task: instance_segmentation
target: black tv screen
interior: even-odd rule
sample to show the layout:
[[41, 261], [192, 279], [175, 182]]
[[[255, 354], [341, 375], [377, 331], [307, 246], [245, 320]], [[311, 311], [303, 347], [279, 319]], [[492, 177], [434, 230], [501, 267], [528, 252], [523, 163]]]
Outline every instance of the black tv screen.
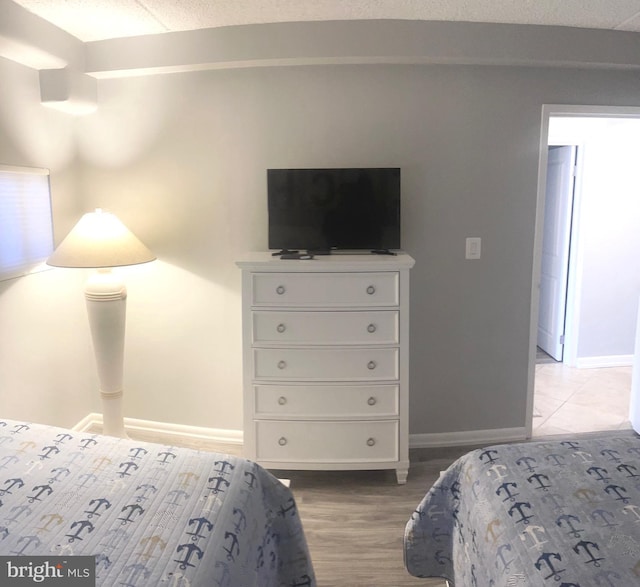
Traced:
[[383, 250], [400, 248], [400, 168], [345, 168], [341, 169], [267, 169], [268, 215], [268, 243], [270, 249], [289, 250], [328, 251], [334, 249], [358, 250], [362, 249]]

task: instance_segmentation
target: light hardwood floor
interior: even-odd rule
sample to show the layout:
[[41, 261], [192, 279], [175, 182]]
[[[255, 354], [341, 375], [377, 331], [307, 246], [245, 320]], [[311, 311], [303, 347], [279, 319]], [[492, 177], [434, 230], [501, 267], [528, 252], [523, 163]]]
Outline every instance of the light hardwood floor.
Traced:
[[403, 539], [406, 523], [424, 495], [438, 477], [441, 470], [449, 465], [454, 458], [449, 456], [412, 465], [407, 484], [397, 485], [394, 472], [374, 471], [342, 472], [286, 472], [292, 482], [291, 487], [297, 502], [311, 554], [319, 587], [402, 587], [407, 586], [444, 587], [445, 581], [434, 579], [420, 579], [410, 576], [403, 565]]

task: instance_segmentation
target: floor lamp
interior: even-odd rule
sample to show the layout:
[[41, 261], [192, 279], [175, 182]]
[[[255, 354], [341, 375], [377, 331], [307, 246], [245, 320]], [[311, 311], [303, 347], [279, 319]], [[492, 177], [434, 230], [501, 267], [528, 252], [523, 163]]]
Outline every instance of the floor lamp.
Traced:
[[98, 270], [91, 274], [85, 286], [85, 296], [98, 374], [103, 413], [103, 433], [111, 436], [126, 437], [122, 410], [124, 345], [126, 306], [126, 288], [122, 280], [111, 271], [112, 267], [145, 263], [156, 259], [152, 252], [112, 214], [98, 209], [94, 212], [85, 214], [47, 260], [47, 264], [58, 267], [83, 268], [93, 268]]

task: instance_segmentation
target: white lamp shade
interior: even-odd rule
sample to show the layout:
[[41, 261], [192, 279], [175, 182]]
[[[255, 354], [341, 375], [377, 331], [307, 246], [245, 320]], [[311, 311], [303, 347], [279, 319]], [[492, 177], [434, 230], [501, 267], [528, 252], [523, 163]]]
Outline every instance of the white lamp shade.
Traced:
[[95, 268], [123, 266], [149, 262], [156, 258], [150, 250], [113, 214], [100, 210], [85, 214], [47, 260], [47, 264], [58, 267]]

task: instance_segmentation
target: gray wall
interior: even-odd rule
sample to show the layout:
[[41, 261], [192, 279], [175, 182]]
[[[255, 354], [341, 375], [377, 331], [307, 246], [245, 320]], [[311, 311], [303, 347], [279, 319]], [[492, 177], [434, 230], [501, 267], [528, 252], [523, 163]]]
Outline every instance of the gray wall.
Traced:
[[[267, 227], [265, 168], [283, 166], [401, 166], [403, 176], [403, 247], [416, 259], [411, 288], [411, 434], [418, 434], [525, 427], [530, 309], [541, 111], [543, 103], [594, 104], [640, 106], [640, 80], [635, 72], [525, 67], [420, 65], [323, 65], [206, 71], [100, 81], [98, 113], [68, 123], [76, 144], [75, 208], [107, 207], [118, 214], [159, 257], [159, 261], [127, 274], [129, 297], [125, 391], [126, 416], [227, 429], [241, 429], [240, 277], [233, 260], [248, 250], [266, 249]], [[60, 240], [72, 224], [72, 206], [55, 190], [56, 237]], [[483, 238], [482, 260], [464, 261], [464, 238], [475, 235]], [[7, 365], [0, 382], [17, 383], [20, 366]], [[12, 306], [18, 320], [29, 317], [30, 305]], [[57, 315], [51, 321], [52, 331], [66, 326]], [[0, 312], [6, 304], [6, 294], [0, 294]], [[86, 335], [74, 326], [71, 334]]]
[[[106, 168], [110, 154], [101, 155], [99, 142], [91, 145], [93, 166], [86, 165], [82, 181], [91, 206], [105, 200], [137, 217], [144, 214], [148, 243], [163, 260], [203, 277], [202, 292], [219, 285], [230, 290], [222, 317], [213, 294], [191, 292], [202, 305], [178, 311], [175, 334], [166, 340], [167, 350], [179, 351], [173, 360], [151, 366], [138, 355], [139, 369], [128, 368], [140, 394], [133, 416], [167, 419], [163, 406], [146, 406], [146, 387], [172, 394], [166, 383], [169, 374], [181, 364], [184, 404], [170, 412], [177, 421], [223, 427], [239, 415], [239, 278], [232, 262], [246, 250], [266, 248], [266, 217], [265, 168], [284, 166], [399, 165], [403, 170], [403, 246], [418, 261], [412, 273], [411, 433], [424, 433], [525, 426], [529, 318], [541, 105], [546, 102], [638, 104], [639, 81], [624, 73], [484, 67], [406, 66], [369, 65], [276, 68], [194, 73], [140, 79], [102, 81], [100, 113], [86, 121], [87, 135], [96, 136], [97, 120], [105, 118], [112, 133], [131, 133], [130, 122], [140, 107], [135, 96], [144, 96], [145, 108], [157, 114], [152, 137], [147, 129], [144, 147], [114, 173]], [[483, 258], [476, 262], [464, 261], [464, 237], [483, 236]], [[176, 309], [159, 296], [154, 308], [170, 323]], [[219, 419], [191, 406], [223, 401]], [[212, 365], [193, 373], [192, 369], [208, 358]], [[227, 366], [219, 374], [216, 364]], [[129, 94], [131, 105], [122, 104]]]
[[[91, 411], [97, 410], [96, 380], [82, 291], [84, 273], [71, 270], [48, 271], [0, 282], [0, 413], [5, 417], [72, 426]], [[39, 97], [38, 72], [0, 58], [0, 84], [3, 88], [0, 100], [0, 162], [4, 164], [50, 168], [54, 210], [61, 223], [67, 216], [76, 217], [77, 174], [75, 137], [72, 118], [42, 107]]]

